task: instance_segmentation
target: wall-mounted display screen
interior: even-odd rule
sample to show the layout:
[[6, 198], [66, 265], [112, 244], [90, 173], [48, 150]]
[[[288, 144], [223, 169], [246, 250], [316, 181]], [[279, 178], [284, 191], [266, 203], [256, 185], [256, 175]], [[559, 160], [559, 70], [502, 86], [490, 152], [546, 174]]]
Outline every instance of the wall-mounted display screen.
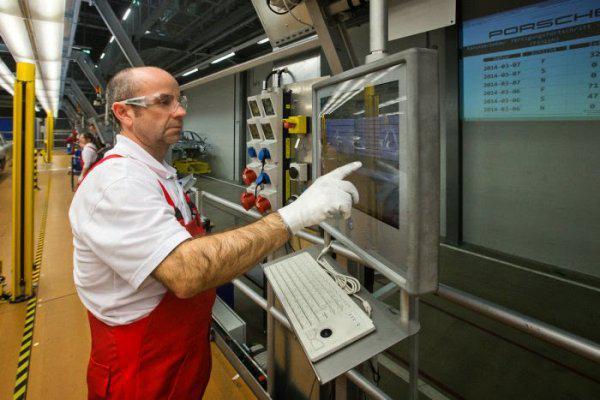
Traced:
[[461, 51], [462, 119], [467, 120], [512, 120], [563, 119], [600, 119], [600, 3], [596, 0], [550, 0], [504, 12], [464, 21], [461, 32]]
[[[364, 166], [349, 178], [359, 190], [361, 200], [354, 206], [369, 215], [395, 228], [399, 228], [399, 147], [401, 119], [404, 113], [404, 105], [406, 98], [401, 92], [397, 78], [387, 82], [362, 86], [363, 80], [358, 79], [337, 87], [331, 96], [321, 97], [319, 111], [321, 135], [321, 173], [324, 174], [350, 162], [360, 160]], [[393, 71], [388, 72], [395, 77]]]
[[275, 140], [274, 134], [270, 123], [263, 123], [262, 126], [263, 131], [266, 140]]
[[262, 101], [263, 107], [267, 116], [272, 116], [276, 114], [274, 109], [273, 104], [270, 98], [263, 98]]
[[257, 125], [253, 123], [248, 123], [248, 126], [252, 139], [257, 140], [261, 140], [260, 133], [259, 133]]
[[259, 108], [258, 104], [256, 100], [249, 100], [248, 103], [253, 117], [259, 117], [261, 116], [261, 112]]

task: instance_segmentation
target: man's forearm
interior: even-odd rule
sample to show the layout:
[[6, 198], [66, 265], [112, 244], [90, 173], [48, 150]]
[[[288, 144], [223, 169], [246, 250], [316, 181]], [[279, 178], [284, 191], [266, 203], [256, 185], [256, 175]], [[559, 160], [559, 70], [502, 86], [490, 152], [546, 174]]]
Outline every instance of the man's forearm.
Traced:
[[178, 246], [159, 266], [154, 272], [154, 276], [180, 297], [190, 297], [207, 289], [219, 286], [230, 281], [250, 268], [270, 253], [284, 245], [289, 238], [287, 228], [278, 213], [274, 213], [252, 224], [233, 230], [187, 241]]

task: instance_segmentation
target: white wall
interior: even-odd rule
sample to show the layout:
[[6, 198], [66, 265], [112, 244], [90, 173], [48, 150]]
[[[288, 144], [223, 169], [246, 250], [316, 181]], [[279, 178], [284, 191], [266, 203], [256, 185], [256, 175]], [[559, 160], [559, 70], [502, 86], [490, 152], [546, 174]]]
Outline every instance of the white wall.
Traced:
[[189, 103], [188, 112], [184, 122], [184, 130], [194, 131], [207, 138], [212, 147], [211, 156], [212, 176], [224, 179], [234, 179], [235, 145], [234, 116], [234, 106], [235, 76], [230, 76], [184, 91]]

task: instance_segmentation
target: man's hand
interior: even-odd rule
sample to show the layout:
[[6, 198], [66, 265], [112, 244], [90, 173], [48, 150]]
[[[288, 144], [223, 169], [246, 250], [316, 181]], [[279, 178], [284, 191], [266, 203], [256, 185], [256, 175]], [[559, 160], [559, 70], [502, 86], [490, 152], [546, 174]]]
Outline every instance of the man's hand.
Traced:
[[357, 190], [353, 184], [343, 179], [361, 167], [362, 163], [357, 161], [338, 168], [319, 178], [304, 192], [299, 197], [296, 201], [282, 208], [278, 211], [284, 221], [291, 231], [295, 234], [303, 228], [317, 224], [328, 218], [341, 214], [346, 218], [350, 218], [352, 205], [359, 201], [359, 195]]

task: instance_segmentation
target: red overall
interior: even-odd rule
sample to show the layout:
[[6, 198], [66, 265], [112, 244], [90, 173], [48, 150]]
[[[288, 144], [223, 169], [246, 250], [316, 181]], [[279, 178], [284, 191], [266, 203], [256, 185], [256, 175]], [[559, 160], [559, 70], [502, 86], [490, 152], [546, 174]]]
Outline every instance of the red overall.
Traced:
[[[201, 399], [209, 379], [211, 368], [211, 353], [209, 339], [212, 307], [215, 299], [215, 289], [210, 289], [190, 299], [179, 299], [168, 290], [159, 304], [149, 315], [128, 325], [110, 326], [99, 320], [88, 312], [92, 339], [92, 347], [87, 376], [88, 390], [88, 399]], [[192, 222], [185, 224], [181, 213], [160, 181], [160, 186], [169, 205], [173, 207], [178, 220], [192, 236], [196, 237], [204, 234], [198, 211], [186, 194], [186, 200], [193, 216]], [[94, 167], [111, 158], [122, 157], [116, 154], [101, 159]]]

